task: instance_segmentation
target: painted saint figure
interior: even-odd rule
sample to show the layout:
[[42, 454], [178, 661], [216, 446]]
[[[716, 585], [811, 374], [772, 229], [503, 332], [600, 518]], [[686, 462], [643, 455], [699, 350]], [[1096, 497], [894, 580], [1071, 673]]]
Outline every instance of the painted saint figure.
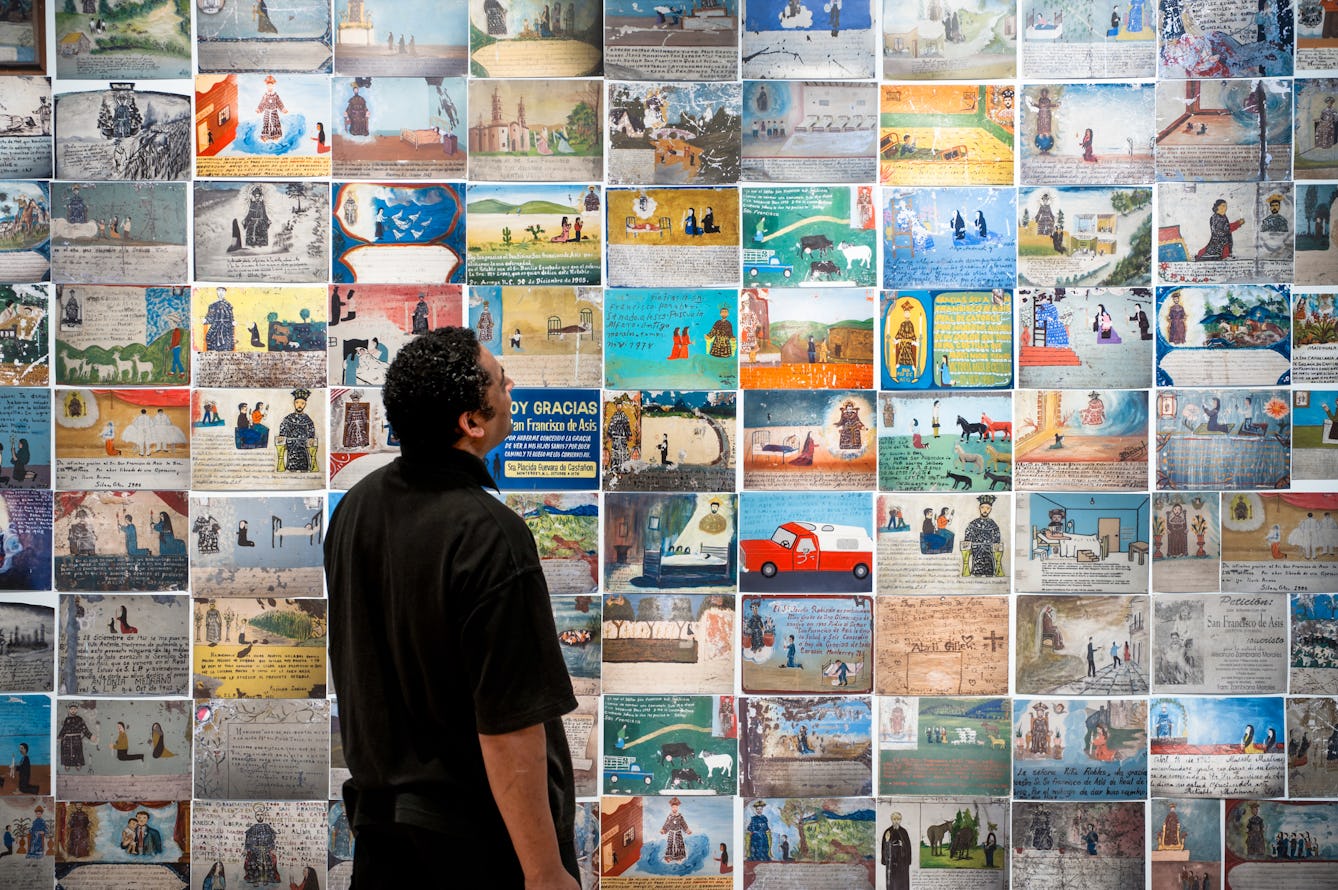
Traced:
[[352, 85], [353, 94], [346, 104], [344, 112], [344, 121], [347, 132], [354, 136], [369, 136], [369, 114], [366, 100], [359, 95], [359, 84], [355, 81]]
[[226, 288], [219, 286], [216, 291], [217, 299], [209, 305], [203, 322], [205, 326], [205, 351], [234, 351], [234, 321], [233, 308], [226, 296]]
[[258, 806], [254, 809], [255, 823], [246, 829], [244, 836], [244, 856], [243, 861], [244, 879], [251, 884], [276, 884], [280, 882], [276, 853], [277, 837], [274, 828], [264, 821], [264, 810]]
[[270, 223], [266, 207], [263, 188], [258, 185], [251, 189], [247, 211], [242, 223], [245, 230], [245, 243], [247, 247], [267, 246], [269, 242], [268, 234]]
[[78, 713], [78, 706], [71, 705], [58, 732], [58, 739], [62, 766], [69, 768], [79, 768], [85, 765], [83, 746], [84, 740], [92, 740], [96, 745], [96, 739], [84, 720]]
[[1048, 154], [1054, 146], [1055, 141], [1053, 135], [1053, 119], [1054, 109], [1059, 107], [1060, 103], [1050, 99], [1048, 88], [1042, 87], [1038, 98], [1033, 105], [1033, 109], [1036, 115], [1036, 135], [1033, 141], [1041, 154]]
[[707, 334], [708, 350], [709, 355], [716, 357], [729, 357], [733, 355], [736, 343], [732, 324], [729, 320], [729, 307], [721, 305], [720, 310], [720, 317], [713, 325]]
[[283, 135], [283, 129], [280, 114], [286, 114], [287, 110], [281, 99], [275, 91], [276, 78], [272, 75], [267, 75], [264, 80], [265, 86], [265, 92], [256, 108], [256, 113], [262, 115], [260, 138], [262, 142], [278, 141]]
[[847, 401], [841, 406], [839, 419], [836, 424], [839, 430], [839, 448], [843, 450], [857, 450], [864, 446], [862, 431], [868, 428], [859, 417], [859, 408], [851, 401]]
[[1181, 295], [1177, 293], [1172, 295], [1172, 304], [1168, 311], [1168, 338], [1171, 343], [1177, 345], [1185, 344], [1187, 337], [1187, 314], [1182, 302]]
[[676, 863], [683, 862], [687, 856], [684, 834], [688, 835], [693, 834], [679, 810], [681, 803], [680, 798], [674, 797], [669, 800], [670, 812], [661, 829], [661, 834], [667, 836], [663, 857], [666, 863]]
[[279, 33], [277, 28], [274, 24], [269, 15], [266, 0], [256, 0], [254, 7], [254, 14], [257, 23], [256, 27], [258, 33], [270, 33], [275, 34]]
[[751, 816], [746, 829], [748, 849], [747, 858], [752, 861], [770, 861], [771, 830], [768, 819], [764, 812], [766, 804], [761, 800], [756, 800], [753, 804], [753, 816]]

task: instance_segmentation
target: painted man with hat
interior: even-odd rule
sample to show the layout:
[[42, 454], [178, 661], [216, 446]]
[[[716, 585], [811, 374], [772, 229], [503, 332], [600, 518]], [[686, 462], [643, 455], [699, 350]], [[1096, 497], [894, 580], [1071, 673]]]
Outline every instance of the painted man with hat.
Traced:
[[310, 416], [304, 412], [310, 395], [310, 389], [298, 388], [292, 391], [293, 411], [285, 416], [279, 426], [277, 444], [285, 446], [283, 470], [290, 472], [310, 472], [316, 469], [309, 453], [309, 447], [317, 442], [316, 427]]
[[990, 494], [983, 494], [977, 497], [979, 516], [968, 523], [962, 538], [962, 547], [970, 549], [969, 574], [974, 577], [993, 577], [996, 573], [995, 553], [1001, 543], [1001, 531], [996, 521], [989, 516], [997, 496]]

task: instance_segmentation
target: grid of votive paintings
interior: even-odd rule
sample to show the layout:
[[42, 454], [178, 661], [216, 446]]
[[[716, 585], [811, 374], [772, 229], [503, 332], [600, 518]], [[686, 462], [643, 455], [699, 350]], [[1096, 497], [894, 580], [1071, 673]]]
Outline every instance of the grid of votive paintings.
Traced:
[[1103, 890], [1331, 886], [1338, 861], [1338, 493], [1338, 5], [1318, 0], [663, 0], [0, 0], [0, 868], [8, 888], [345, 888], [355, 845], [342, 809], [338, 690], [328, 687], [321, 543], [341, 493], [398, 454], [379, 390], [400, 347], [441, 325], [469, 324], [515, 379], [513, 436], [487, 459], [501, 496], [533, 529], [580, 708], [564, 718], [578, 776], [582, 885], [613, 890], [1015, 888]]

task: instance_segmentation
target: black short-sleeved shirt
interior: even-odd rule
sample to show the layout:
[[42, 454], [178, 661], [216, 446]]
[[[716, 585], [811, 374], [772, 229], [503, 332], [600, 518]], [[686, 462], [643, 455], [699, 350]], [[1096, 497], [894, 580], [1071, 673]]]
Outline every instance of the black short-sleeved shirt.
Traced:
[[355, 827], [395, 821], [447, 834], [451, 847], [501, 870], [518, 862], [491, 794], [477, 735], [508, 733], [541, 723], [546, 727], [550, 805], [564, 855], [572, 863], [575, 797], [571, 762], [560, 717], [577, 706], [557, 639], [548, 594], [533, 537], [522, 519], [483, 489], [495, 485], [479, 458], [450, 446], [423, 457], [406, 455], [368, 476], [345, 495], [332, 518], [324, 550], [330, 603], [330, 654], [344, 753], [353, 779], [345, 789]]

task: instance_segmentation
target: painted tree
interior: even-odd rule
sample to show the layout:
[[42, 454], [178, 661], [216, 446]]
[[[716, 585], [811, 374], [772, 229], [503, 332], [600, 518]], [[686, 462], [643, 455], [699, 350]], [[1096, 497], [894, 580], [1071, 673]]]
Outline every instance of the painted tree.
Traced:
[[637, 605], [637, 621], [654, 622], [659, 621], [663, 619], [661, 604], [659, 598], [653, 595], [649, 595], [641, 598]]

